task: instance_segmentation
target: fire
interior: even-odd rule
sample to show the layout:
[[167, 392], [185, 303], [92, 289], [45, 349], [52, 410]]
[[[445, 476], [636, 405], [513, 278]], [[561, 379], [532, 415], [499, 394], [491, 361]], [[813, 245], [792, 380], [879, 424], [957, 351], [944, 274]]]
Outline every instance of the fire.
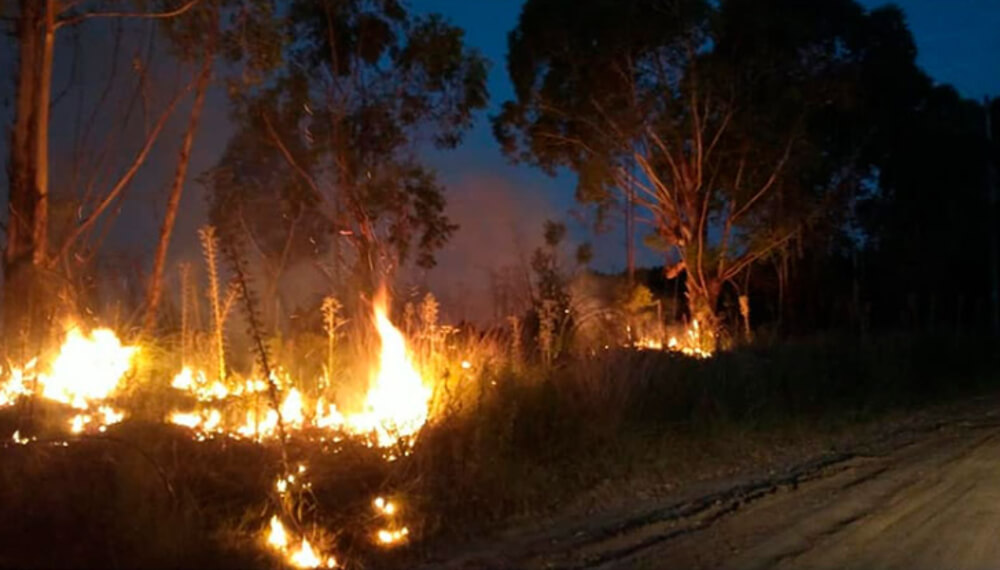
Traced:
[[51, 365], [50, 372], [38, 376], [44, 398], [68, 404], [78, 409], [86, 409], [90, 402], [107, 398], [116, 388], [120, 380], [131, 367], [133, 358], [138, 351], [137, 347], [123, 345], [113, 331], [103, 328], [94, 330], [87, 336], [78, 327], [74, 326], [69, 331], [58, 355]]
[[172, 423], [193, 429], [197, 428], [202, 423], [202, 416], [196, 413], [189, 413], [175, 412], [170, 416], [169, 421]]
[[124, 417], [123, 413], [103, 402], [112, 395], [127, 372], [131, 369], [138, 347], [123, 345], [114, 332], [106, 328], [97, 328], [86, 334], [75, 324], [70, 326], [59, 351], [47, 367], [38, 366], [38, 358], [33, 358], [23, 367], [10, 367], [0, 388], [0, 406], [11, 405], [19, 398], [37, 394], [42, 398], [71, 406], [80, 411], [67, 422], [71, 433], [81, 433], [93, 427], [102, 432], [110, 425], [120, 422]]
[[169, 421], [174, 424], [209, 433], [218, 430], [222, 421], [221, 413], [219, 410], [212, 409], [205, 410], [200, 413], [192, 412], [193, 413], [175, 412], [170, 415]]
[[12, 440], [15, 444], [22, 445], [26, 445], [31, 442], [38, 439], [34, 437], [22, 437], [19, 430], [15, 430], [14, 434], [12, 436]]
[[267, 543], [271, 546], [279, 550], [283, 550], [287, 548], [288, 543], [287, 534], [282, 523], [275, 514], [270, 521], [270, 530], [267, 539]]
[[[290, 554], [289, 561], [293, 566], [300, 568], [314, 568], [321, 565], [321, 560], [313, 550], [307, 539], [303, 538], [302, 542], [299, 548]], [[336, 563], [333, 562], [330, 567]]]
[[[308, 399], [284, 372], [273, 374], [272, 380], [283, 392], [276, 407], [262, 408], [256, 403], [237, 415], [244, 418], [242, 425], [223, 425], [221, 414], [216, 410], [196, 412], [175, 412], [169, 418], [170, 422], [196, 430], [202, 435], [213, 432], [259, 440], [277, 436], [279, 414], [285, 430], [294, 431], [311, 428], [364, 436], [373, 436], [372, 444], [385, 448], [394, 446], [402, 439], [412, 444], [412, 439], [427, 421], [431, 394], [415, 364], [403, 334], [392, 323], [387, 314], [387, 298], [383, 290], [377, 297], [373, 307], [374, 323], [381, 342], [377, 365], [371, 376], [370, 386], [360, 411], [344, 414], [322, 396]], [[204, 372], [185, 367], [172, 380], [171, 387], [194, 395], [204, 405], [217, 405], [223, 400], [267, 391], [267, 383], [253, 378], [228, 387], [220, 382], [208, 380]], [[462, 366], [467, 369], [472, 365], [466, 361]]]
[[170, 387], [193, 394], [199, 401], [208, 402], [215, 400], [222, 400], [233, 395], [240, 395], [247, 393], [264, 392], [267, 388], [267, 384], [261, 380], [249, 379], [243, 384], [237, 385], [231, 389], [219, 380], [209, 381], [205, 372], [200, 370], [196, 372], [186, 365], [172, 380]]
[[289, 548], [290, 541], [289, 534], [278, 517], [274, 515], [270, 520], [266, 541], [271, 548], [283, 555], [289, 565], [298, 568], [316, 568], [322, 566], [329, 568], [335, 568], [337, 564], [334, 557], [327, 557], [325, 562], [314, 549], [307, 539], [303, 538], [297, 548], [293, 549]]
[[382, 514], [389, 516], [391, 516], [396, 513], [396, 508], [395, 504], [390, 501], [385, 500], [383, 497], [377, 497], [373, 502], [375, 509]]
[[659, 338], [651, 337], [642, 337], [632, 343], [632, 347], [642, 350], [666, 350], [679, 353], [696, 358], [710, 358], [714, 352], [705, 348], [701, 342], [702, 334], [698, 320], [696, 318], [680, 337], [676, 336], [670, 336], [665, 346], [663, 341]]
[[0, 406], [6, 406], [14, 404], [19, 397], [29, 395], [31, 391], [25, 382], [25, 371], [30, 376], [34, 377], [34, 368], [37, 362], [37, 358], [29, 361], [23, 369], [15, 367], [10, 368], [7, 381], [0, 385]]
[[378, 542], [385, 546], [391, 546], [402, 542], [409, 534], [408, 529], [405, 527], [398, 530], [393, 530], [383, 529], [378, 531], [377, 536]]
[[341, 429], [346, 421], [344, 415], [339, 412], [334, 404], [327, 404], [322, 396], [317, 400], [316, 407], [316, 412], [313, 420], [316, 427], [323, 429]]
[[70, 421], [70, 431], [75, 434], [82, 433], [89, 424], [96, 423], [98, 426], [98, 431], [104, 432], [108, 426], [118, 423], [124, 419], [124, 413], [120, 412], [109, 406], [103, 405], [96, 410], [96, 413], [83, 413], [75, 415]]
[[412, 360], [403, 335], [392, 323], [387, 316], [387, 298], [383, 289], [376, 299], [374, 305], [375, 326], [381, 341], [381, 347], [378, 367], [367, 395], [363, 412], [345, 418], [351, 431], [363, 433], [375, 433], [379, 447], [393, 446], [399, 439], [415, 435], [427, 420], [431, 391], [424, 383]]
[[305, 420], [303, 413], [303, 403], [301, 393], [293, 387], [288, 393], [280, 408], [282, 420], [286, 427], [301, 428]]
[[405, 526], [399, 527], [396, 521], [396, 516], [400, 513], [396, 504], [382, 497], [376, 497], [373, 502], [373, 506], [377, 514], [386, 519], [390, 526], [389, 528], [383, 528], [378, 530], [375, 535], [376, 543], [384, 547], [391, 547], [399, 544], [406, 540], [409, 535], [409, 529]]

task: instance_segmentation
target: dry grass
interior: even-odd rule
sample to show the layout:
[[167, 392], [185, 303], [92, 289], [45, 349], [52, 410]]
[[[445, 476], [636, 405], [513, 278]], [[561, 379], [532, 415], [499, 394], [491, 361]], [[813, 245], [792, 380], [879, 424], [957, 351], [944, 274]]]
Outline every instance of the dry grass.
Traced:
[[[379, 451], [349, 439], [339, 443], [310, 441], [306, 432], [289, 441], [289, 463], [308, 463], [312, 488], [296, 519], [309, 522], [304, 530], [354, 567], [407, 566], [428, 542], [478, 535], [515, 517], [553, 512], [589, 491], [614, 485], [648, 469], [683, 475], [726, 456], [754, 457], [795, 438], [788, 434], [818, 433], [888, 412], [994, 389], [998, 360], [981, 339], [900, 335], [865, 339], [824, 337], [776, 345], [747, 346], [701, 361], [655, 351], [609, 350], [547, 362], [520, 358], [520, 347], [509, 337], [482, 337], [423, 324], [414, 347], [435, 387], [433, 420], [421, 433], [411, 454], [388, 463]], [[186, 430], [162, 424], [165, 414], [179, 405], [167, 384], [177, 361], [168, 336], [161, 349], [148, 349], [144, 366], [118, 402], [133, 417], [98, 437], [76, 438], [65, 448], [56, 426], [66, 425], [57, 408], [36, 407], [28, 421], [17, 407], [0, 416], [0, 434], [6, 442], [15, 428], [41, 438], [26, 446], [7, 443], [0, 467], [0, 567], [273, 567], [279, 564], [262, 546], [260, 532], [275, 509], [273, 484], [282, 466], [276, 447], [222, 438], [197, 443]], [[388, 552], [372, 544], [380, 522], [370, 506], [374, 496], [395, 497], [415, 540], [410, 546]], [[305, 335], [273, 341], [279, 362], [330, 361], [328, 336]], [[363, 363], [373, 348], [373, 338], [336, 343], [335, 361]], [[308, 390], [346, 391], [366, 367], [360, 364], [333, 377], [333, 386], [308, 386]]]

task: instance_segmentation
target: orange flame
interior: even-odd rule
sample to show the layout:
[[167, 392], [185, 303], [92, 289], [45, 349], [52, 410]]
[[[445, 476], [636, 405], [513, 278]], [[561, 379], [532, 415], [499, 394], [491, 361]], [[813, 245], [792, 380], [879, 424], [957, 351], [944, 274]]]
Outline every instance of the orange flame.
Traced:
[[124, 414], [103, 403], [116, 391], [121, 380], [132, 367], [138, 347], [123, 345], [114, 332], [106, 328], [99, 328], [85, 334], [79, 326], [71, 323], [59, 351], [47, 366], [39, 365], [39, 358], [33, 358], [23, 367], [10, 367], [0, 385], [0, 406], [12, 405], [18, 398], [34, 395], [82, 410], [69, 421], [70, 432], [79, 433], [91, 429], [103, 431], [110, 425], [122, 421]]
[[[381, 342], [377, 364], [372, 373], [369, 387], [362, 408], [354, 413], [341, 412], [322, 396], [310, 401], [285, 377], [272, 379], [280, 385], [289, 386], [277, 408], [258, 413], [247, 411], [243, 425], [221, 427], [218, 412], [185, 413], [179, 412], [170, 415], [169, 421], [203, 433], [216, 432], [257, 439], [274, 437], [277, 433], [278, 409], [286, 430], [301, 430], [311, 427], [373, 437], [373, 444], [385, 448], [392, 447], [402, 440], [412, 445], [414, 437], [427, 421], [432, 393], [417, 368], [404, 336], [392, 323], [388, 316], [388, 297], [383, 288], [373, 302], [373, 320]], [[247, 380], [246, 384], [230, 389], [217, 382], [209, 382], [203, 372], [185, 368], [172, 380], [171, 387], [194, 395], [202, 402], [218, 402], [229, 397], [264, 391], [267, 385], [259, 380]], [[472, 364], [464, 363], [462, 367], [469, 368]]]
[[120, 380], [131, 367], [133, 358], [138, 349], [132, 346], [124, 346], [111, 329], [96, 329], [86, 336], [74, 325], [69, 331], [57, 357], [52, 363], [50, 371], [39, 375], [39, 381], [42, 386], [42, 397], [67, 404], [80, 409], [86, 409], [90, 401], [107, 398], [116, 388]]
[[288, 564], [296, 568], [316, 568], [322, 566], [329, 568], [338, 567], [335, 557], [328, 557], [324, 560], [314, 549], [307, 539], [303, 537], [298, 547], [294, 549], [290, 548], [290, 541], [289, 534], [277, 516], [271, 516], [266, 541], [269, 546], [284, 556]]
[[431, 391], [424, 383], [407, 348], [404, 336], [392, 323], [387, 315], [387, 295], [383, 288], [377, 296], [373, 305], [375, 325], [381, 341], [379, 362], [366, 398], [364, 409], [361, 413], [348, 416], [346, 420], [351, 431], [363, 433], [375, 433], [379, 447], [393, 446], [399, 439], [415, 435], [427, 421]]

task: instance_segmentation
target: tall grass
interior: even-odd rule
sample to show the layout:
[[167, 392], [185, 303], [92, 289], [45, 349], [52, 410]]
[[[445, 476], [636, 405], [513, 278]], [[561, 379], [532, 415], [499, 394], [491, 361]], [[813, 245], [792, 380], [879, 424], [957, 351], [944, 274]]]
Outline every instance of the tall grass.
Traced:
[[[519, 372], [506, 361], [483, 368], [473, 399], [457, 413], [446, 415], [425, 431], [412, 458], [420, 483], [413, 492], [424, 497], [438, 531], [468, 532], [510, 516], [553, 508], [603, 480], [620, 476], [634, 467], [648, 441], [668, 436], [682, 448], [685, 441], [737, 434], [750, 440], [783, 430], [849, 424], [891, 411], [911, 409], [1000, 387], [1000, 361], [983, 338], [899, 334], [866, 339], [826, 336], [769, 346], [751, 344], [702, 361], [656, 351], [608, 350], [546, 366], [528, 366]], [[671, 453], [669, 444], [659, 452]]]
[[[484, 530], [519, 515], [551, 511], [605, 482], [621, 481], [657, 460], [657, 469], [683, 470], [707, 457], [689, 451], [707, 442], [735, 439], [749, 446], [766, 444], [770, 434], [837, 423], [842, 425], [996, 388], [1000, 361], [986, 340], [976, 337], [899, 334], [870, 337], [824, 336], [778, 343], [761, 339], [701, 361], [666, 352], [600, 346], [568, 350], [559, 313], [544, 314], [531, 326], [518, 317], [488, 335], [439, 324], [437, 301], [429, 295], [406, 313], [411, 348], [433, 393], [431, 418], [408, 453], [398, 450], [395, 462], [358, 440], [323, 441], [292, 435], [281, 448], [224, 438], [196, 443], [187, 431], [161, 423], [167, 413], [183, 404], [169, 387], [182, 349], [185, 361], [239, 379], [239, 370], [228, 372], [221, 337], [226, 313], [213, 260], [208, 265], [212, 330], [203, 331], [194, 294], [185, 293], [180, 330], [144, 349], [143, 365], [120, 398], [132, 418], [100, 437], [79, 438], [71, 445], [8, 446], [0, 466], [0, 565], [25, 566], [268, 567], [275, 561], [261, 553], [260, 531], [275, 508], [273, 493], [274, 478], [298, 462], [309, 464], [310, 497], [296, 504], [295, 521], [315, 521], [332, 551], [360, 566], [404, 565], [419, 549], [380, 550], [371, 538], [378, 525], [370, 500], [376, 495], [396, 496], [415, 541], [447, 539]], [[360, 404], [377, 344], [369, 322], [343, 322], [335, 299], [317, 303], [317, 323], [286, 337], [257, 335], [266, 369], [273, 363], [290, 372], [298, 388], [313, 398], [322, 395], [348, 411]], [[8, 439], [16, 426], [0, 411], [0, 434]], [[72, 561], [46, 548], [57, 537]]]

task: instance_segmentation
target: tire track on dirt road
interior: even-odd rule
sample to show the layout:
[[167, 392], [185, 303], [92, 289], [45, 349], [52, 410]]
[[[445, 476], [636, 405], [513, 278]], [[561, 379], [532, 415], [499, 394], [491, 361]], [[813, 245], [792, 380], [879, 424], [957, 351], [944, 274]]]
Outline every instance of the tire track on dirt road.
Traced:
[[[736, 570], [763, 568], [920, 568], [907, 553], [920, 551], [913, 541], [933, 542], [934, 533], [947, 533], [948, 517], [954, 517], [952, 504], [988, 500], [996, 494], [996, 518], [989, 518], [987, 528], [1000, 529], [1000, 424], [993, 414], [977, 416], [974, 421], [953, 418], [905, 428], [850, 451], [825, 455], [772, 477], [733, 486], [689, 500], [637, 511], [615, 520], [585, 521], [503, 543], [426, 567], [441, 568], [542, 568], [566, 570], [630, 568], [726, 568]], [[967, 550], [983, 561], [995, 553], [985, 542], [985, 535], [970, 540]], [[896, 533], [901, 549], [880, 542], [885, 533]], [[947, 548], [940, 553], [920, 552], [921, 556], [956, 556]], [[935, 567], [980, 568], [947, 564]], [[1000, 562], [1000, 546], [993, 560]], [[952, 536], [954, 543], [965, 543]]]

